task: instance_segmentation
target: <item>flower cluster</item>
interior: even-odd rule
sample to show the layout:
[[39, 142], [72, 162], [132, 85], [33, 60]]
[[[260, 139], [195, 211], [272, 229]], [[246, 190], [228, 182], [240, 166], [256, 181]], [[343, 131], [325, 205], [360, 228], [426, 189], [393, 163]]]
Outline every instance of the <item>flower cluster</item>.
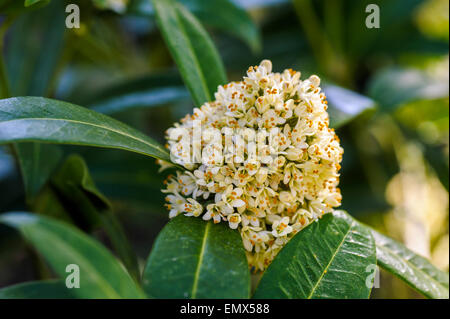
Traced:
[[[314, 75], [305, 80], [300, 80], [300, 73], [289, 69], [281, 73], [273, 73], [271, 61], [263, 60], [259, 66], [251, 67], [242, 81], [219, 86], [213, 102], [206, 103], [193, 111], [193, 115], [188, 115], [167, 131], [167, 139], [173, 161], [185, 168], [166, 180], [167, 205], [171, 218], [181, 214], [212, 220], [216, 223], [227, 222], [230, 228], [239, 230], [246, 250], [249, 264], [255, 270], [264, 270], [284, 245], [299, 231], [313, 221], [340, 205], [341, 195], [338, 188], [340, 163], [342, 159], [343, 150], [333, 129], [329, 128], [326, 97], [319, 87], [320, 79]], [[200, 126], [204, 134], [195, 134]], [[202, 151], [195, 155], [196, 147]], [[219, 135], [210, 133], [213, 128]]]

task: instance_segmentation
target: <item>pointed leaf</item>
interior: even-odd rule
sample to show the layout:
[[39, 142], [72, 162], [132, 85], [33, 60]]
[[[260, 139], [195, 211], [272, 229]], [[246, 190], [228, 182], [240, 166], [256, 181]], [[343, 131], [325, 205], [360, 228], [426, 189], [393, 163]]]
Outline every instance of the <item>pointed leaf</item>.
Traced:
[[220, 57], [209, 36], [202, 26], [193, 15], [180, 4], [172, 0], [153, 0], [153, 4], [155, 9], [157, 22], [168, 47], [192, 96], [197, 107], [206, 102], [214, 99], [214, 94], [217, 90], [218, 85], [224, 84], [227, 80], [223, 64]]
[[449, 274], [442, 271], [433, 265], [426, 259], [416, 254], [401, 244], [392, 239], [381, 234], [372, 229], [371, 231], [376, 243], [378, 263], [381, 267], [390, 272], [404, 281], [413, 288], [429, 298], [444, 299], [449, 299]]
[[330, 118], [330, 125], [335, 128], [338, 128], [342, 126], [366, 112], [374, 109], [376, 104], [372, 99], [347, 89], [333, 85], [325, 85], [323, 89], [329, 103], [328, 111]]
[[39, 215], [20, 212], [12, 212], [0, 215], [0, 222], [17, 229], [31, 243], [50, 265], [55, 272], [62, 278], [67, 277], [66, 269], [67, 265], [74, 264], [78, 265], [80, 270], [80, 288], [72, 289], [73, 294], [80, 298], [140, 298], [144, 296], [133, 280], [123, 267], [111, 254], [106, 248], [80, 231], [71, 226]]
[[366, 279], [369, 274], [366, 270], [367, 266], [376, 263], [375, 243], [370, 233], [345, 212], [338, 211], [332, 214], [326, 214], [318, 222], [314, 222], [292, 238], [280, 252], [265, 272], [254, 294], [254, 298], [336, 298], [340, 299], [357, 298], [368, 298], [372, 289], [366, 285]]
[[232, 230], [224, 224], [213, 224], [212, 221], [207, 222], [199, 218], [179, 216], [169, 222], [161, 232], [156, 240], [143, 275], [143, 281], [144, 289], [148, 295], [157, 298], [248, 298], [250, 290], [250, 276], [246, 258], [239, 232]]
[[170, 161], [167, 150], [152, 139], [136, 130], [120, 122], [109, 117], [70, 103], [39, 97], [17, 97], [13, 98], [0, 100], [0, 144], [14, 142], [37, 141], [50, 143], [73, 144], [122, 149]]
[[258, 52], [261, 48], [261, 40], [259, 32], [257, 28], [245, 10], [242, 9], [231, 0], [211, 0], [207, 1], [199, 0], [185, 0], [183, 1], [186, 5], [200, 20], [206, 24], [228, 32], [240, 38], [248, 43], [253, 52]]
[[[246, 42], [255, 53], [261, 49], [261, 39], [259, 31], [257, 27], [243, 7], [237, 4], [232, 0], [178, 0], [202, 22], [221, 31], [229, 33], [237, 37]], [[129, 13], [135, 14], [143, 16], [153, 17], [154, 13], [153, 7], [148, 0], [138, 0], [131, 3], [129, 9]]]
[[96, 96], [91, 98], [86, 104], [93, 110], [105, 114], [111, 114], [128, 110], [134, 108], [152, 107], [174, 102], [184, 99], [189, 99], [189, 93], [183, 84], [180, 78], [175, 76], [157, 75], [151, 75], [131, 80], [109, 87]]

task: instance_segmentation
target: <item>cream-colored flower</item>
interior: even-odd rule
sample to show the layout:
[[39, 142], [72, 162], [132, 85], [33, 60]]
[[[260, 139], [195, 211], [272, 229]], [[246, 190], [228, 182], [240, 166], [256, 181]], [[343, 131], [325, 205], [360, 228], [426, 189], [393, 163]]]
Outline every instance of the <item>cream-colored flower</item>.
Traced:
[[285, 236], [292, 232], [292, 226], [289, 225], [289, 217], [283, 217], [282, 219], [278, 221], [274, 221], [272, 225], [272, 235], [275, 237], [280, 237]]
[[[229, 227], [240, 231], [250, 267], [256, 270], [264, 270], [287, 242], [299, 231], [340, 204], [342, 197], [338, 188], [340, 164], [343, 152], [335, 132], [329, 126], [326, 98], [320, 87], [320, 79], [314, 75], [304, 80], [300, 79], [300, 73], [290, 69], [280, 73], [272, 72], [272, 63], [266, 59], [258, 66], [250, 67], [242, 81], [234, 82], [218, 87], [214, 101], [206, 103], [166, 131], [172, 162], [183, 166], [184, 170], [178, 170], [176, 177], [170, 175], [162, 192], [168, 193], [167, 199], [170, 218], [182, 213], [188, 216], [198, 217], [218, 223], [225, 220]], [[174, 165], [160, 161], [162, 169]], [[196, 131], [200, 126], [202, 132], [200, 138]]]
[[191, 198], [188, 198], [187, 201], [189, 202], [184, 204], [184, 212], [186, 212], [185, 216], [192, 216], [197, 217], [201, 215], [203, 211], [203, 206], [195, 200]]
[[230, 214], [227, 218], [227, 219], [229, 223], [229, 227], [233, 229], [236, 229], [239, 225], [242, 219], [240, 214], [236, 213], [232, 214]]
[[201, 217], [205, 220], [208, 220], [213, 219], [214, 224], [215, 223], [219, 223], [222, 219], [224, 215], [225, 216], [232, 213], [233, 209], [227, 206], [224, 202], [220, 201], [220, 202], [212, 204], [207, 205], [207, 212]]

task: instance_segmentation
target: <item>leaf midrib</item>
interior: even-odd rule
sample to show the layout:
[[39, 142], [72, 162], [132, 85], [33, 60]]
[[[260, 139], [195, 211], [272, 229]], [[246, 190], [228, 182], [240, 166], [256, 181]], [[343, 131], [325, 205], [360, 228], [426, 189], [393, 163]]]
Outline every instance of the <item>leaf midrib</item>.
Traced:
[[195, 271], [193, 285], [191, 293], [191, 297], [194, 298], [196, 297], [198, 285], [199, 278], [201, 266], [203, 261], [203, 257], [205, 252], [206, 242], [208, 235], [211, 222], [207, 222], [205, 228], [205, 230], [200, 251], [198, 263], [196, 269], [196, 273]]
[[91, 123], [87, 122], [80, 121], [68, 119], [43, 118], [21, 118], [19, 119], [9, 120], [5, 121], [1, 121], [0, 124], [5, 123], [9, 123], [19, 121], [59, 121], [64, 122], [75, 123], [83, 125], [91, 126], [104, 129], [118, 134], [129, 138], [140, 142], [148, 146], [156, 148], [159, 152], [166, 153], [165, 149], [161, 149], [158, 145], [155, 145], [133, 136], [125, 133], [126, 132], [116, 130], [109, 127]]
[[342, 241], [340, 243], [330, 259], [329, 263], [327, 265], [323, 270], [321, 275], [318, 279], [307, 298], [307, 299], [311, 299], [321, 281], [331, 264], [334, 260], [337, 254], [340, 250], [348, 235], [355, 224], [353, 221], [352, 223], [343, 237]]

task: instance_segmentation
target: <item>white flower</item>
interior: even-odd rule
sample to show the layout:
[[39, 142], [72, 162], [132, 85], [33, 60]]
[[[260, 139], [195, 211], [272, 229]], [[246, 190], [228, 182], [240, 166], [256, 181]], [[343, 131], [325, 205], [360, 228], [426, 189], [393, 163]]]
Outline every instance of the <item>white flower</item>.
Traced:
[[185, 205], [186, 203], [186, 199], [181, 196], [177, 193], [174, 193], [174, 194], [166, 196], [165, 200], [169, 203], [164, 205], [169, 209], [169, 217], [171, 218], [176, 217], [179, 213], [184, 212]]
[[289, 224], [289, 217], [283, 217], [282, 219], [278, 221], [274, 221], [272, 225], [272, 235], [275, 237], [280, 237], [285, 236], [290, 233], [291, 233], [293, 229]]
[[260, 249], [259, 248], [267, 242], [270, 238], [266, 231], [262, 231], [261, 227], [244, 226], [241, 231], [244, 247], [247, 251], [252, 251], [254, 247], [256, 251]]
[[[184, 170], [178, 170], [176, 177], [169, 175], [164, 191], [171, 218], [183, 213], [188, 216], [197, 217], [217, 223], [227, 221], [229, 227], [240, 232], [250, 266], [263, 271], [287, 242], [299, 231], [340, 204], [342, 197], [338, 188], [340, 164], [343, 152], [336, 134], [329, 126], [326, 97], [319, 87], [320, 79], [314, 75], [304, 80], [300, 79], [300, 73], [289, 69], [279, 73], [272, 72], [272, 62], [265, 60], [258, 66], [250, 67], [242, 81], [233, 82], [219, 87], [215, 95], [215, 101], [205, 103], [167, 130], [167, 140], [172, 162], [184, 166]], [[174, 164], [159, 161], [163, 169]], [[194, 131], [201, 125], [201, 139]], [[194, 164], [191, 159], [199, 159]]]
[[245, 202], [241, 199], [240, 198], [244, 191], [240, 188], [235, 188], [231, 185], [230, 184], [222, 195], [222, 199], [230, 208], [235, 207], [241, 207], [245, 205]]
[[187, 201], [189, 202], [184, 204], [184, 210], [182, 211], [186, 212], [185, 216], [192, 216], [196, 217], [200, 216], [203, 211], [203, 206], [192, 198], [188, 198]]
[[221, 212], [218, 206], [214, 206], [217, 204], [209, 204], [207, 208], [207, 212], [202, 216], [203, 220], [209, 220], [212, 218], [214, 223], [218, 223], [221, 221], [222, 217]]
[[229, 223], [230, 228], [235, 229], [237, 228], [240, 223], [242, 219], [241, 220], [241, 215], [237, 213], [236, 213], [228, 216], [227, 219]]

